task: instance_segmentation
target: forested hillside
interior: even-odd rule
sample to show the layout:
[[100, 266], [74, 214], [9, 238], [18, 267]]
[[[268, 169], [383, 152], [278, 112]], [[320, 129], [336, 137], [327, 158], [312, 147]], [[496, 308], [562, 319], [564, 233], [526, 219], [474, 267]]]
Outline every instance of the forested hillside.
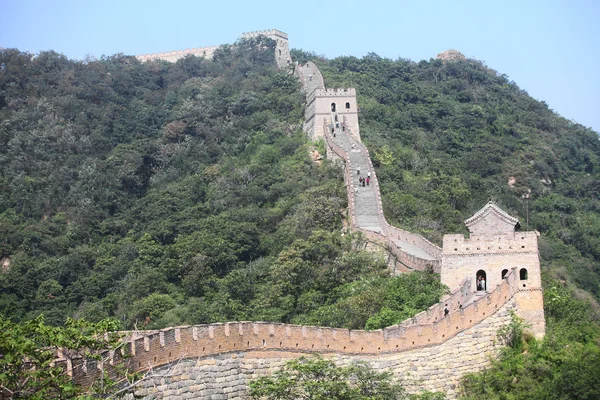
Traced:
[[363, 251], [360, 238], [341, 234], [346, 201], [341, 172], [326, 161], [315, 163], [301, 128], [304, 100], [296, 77], [274, 68], [274, 42], [262, 37], [219, 48], [212, 61], [190, 56], [173, 64], [159, 61], [142, 64], [133, 57], [118, 55], [78, 63], [50, 51], [34, 56], [14, 50], [0, 51], [0, 263], [0, 314], [19, 322], [43, 314], [50, 324], [62, 324], [68, 315], [95, 321], [107, 317], [118, 318], [123, 328], [149, 328], [238, 320], [292, 321], [363, 329], [371, 317], [370, 327], [401, 320], [437, 302], [444, 289], [432, 273], [389, 279], [384, 262]]
[[395, 225], [421, 233], [440, 244], [441, 235], [451, 232], [466, 232], [462, 221], [491, 199], [521, 220], [522, 229], [539, 230], [547, 337], [539, 341], [532, 338], [519, 318], [497, 336], [508, 346], [488, 370], [465, 377], [461, 389], [462, 399], [590, 399], [600, 397], [597, 379], [600, 368], [600, 321], [597, 304], [600, 299], [600, 140], [597, 133], [559, 116], [544, 103], [531, 98], [513, 82], [475, 60], [457, 62], [390, 60], [371, 54], [361, 59], [348, 57], [326, 60], [296, 50], [296, 60], [316, 59], [328, 87], [356, 87], [360, 109], [361, 135], [373, 155], [378, 172], [386, 217]]
[[[58, 326], [69, 316], [98, 321], [108, 316], [119, 320], [121, 328], [150, 328], [233, 320], [259, 320], [370, 329], [396, 324], [435, 303], [445, 291], [436, 274], [417, 272], [390, 279], [384, 261], [364, 251], [361, 237], [343, 233], [346, 200], [341, 169], [309, 157], [312, 147], [301, 130], [304, 100], [296, 77], [274, 68], [274, 42], [260, 37], [220, 48], [212, 61], [190, 56], [175, 63], [156, 61], [142, 64], [133, 57], [118, 55], [97, 60], [73, 61], [51, 51], [35, 55], [3, 48], [0, 55], [0, 317], [22, 322], [43, 314], [47, 322]], [[466, 398], [591, 398], [598, 397], [594, 378], [600, 365], [598, 316], [586, 301], [573, 298], [572, 290], [596, 302], [600, 299], [600, 142], [596, 133], [558, 116], [543, 103], [531, 98], [514, 83], [474, 59], [460, 62], [388, 60], [372, 54], [361, 59], [348, 57], [326, 60], [296, 49], [291, 55], [300, 63], [315, 58], [329, 87], [357, 87], [362, 134], [378, 171], [386, 216], [391, 223], [422, 234], [439, 243], [444, 233], [464, 232], [463, 220], [491, 199], [521, 220], [524, 229], [539, 229], [548, 335], [544, 341], [534, 341], [515, 321], [508, 349], [491, 371], [468, 378], [463, 389]]]
[[[600, 140], [596, 132], [560, 117], [543, 102], [532, 99], [512, 81], [475, 60], [457, 62], [390, 60], [371, 54], [363, 58], [342, 57], [331, 60], [317, 59], [327, 87], [356, 87], [360, 109], [361, 135], [373, 155], [380, 179], [386, 216], [391, 223], [409, 230], [419, 232], [440, 244], [443, 233], [465, 232], [463, 221], [491, 199], [520, 219], [523, 228], [541, 232], [540, 243], [543, 268], [557, 278], [575, 284], [600, 300]], [[297, 50], [295, 57], [302, 60], [315, 56]]]

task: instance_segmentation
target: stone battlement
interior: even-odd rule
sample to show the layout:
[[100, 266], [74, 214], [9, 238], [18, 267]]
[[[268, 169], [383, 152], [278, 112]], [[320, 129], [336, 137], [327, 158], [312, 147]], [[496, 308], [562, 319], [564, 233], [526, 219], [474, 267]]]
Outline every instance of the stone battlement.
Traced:
[[245, 32], [241, 34], [242, 39], [243, 38], [247, 38], [256, 37], [262, 35], [268, 37], [273, 36], [277, 36], [286, 40], [288, 40], [288, 34], [276, 29], [270, 29], [268, 30], [264, 30], [249, 32]]
[[173, 62], [188, 55], [193, 55], [199, 57], [212, 58], [215, 52], [218, 48], [218, 46], [207, 46], [209, 47], [204, 47], [159, 53], [139, 55], [135, 57], [142, 62], [154, 60], [158, 59]]
[[312, 103], [316, 98], [329, 97], [356, 97], [356, 89], [352, 88], [345, 89], [341, 88], [335, 89], [315, 89], [307, 98], [307, 104]]
[[496, 235], [489, 237], [479, 237], [467, 238], [461, 234], [444, 235], [443, 242], [444, 256], [463, 256], [477, 254], [486, 254], [491, 253], [495, 254], [504, 253], [509, 254], [523, 252], [538, 252], [536, 232], [514, 232], [513, 234], [507, 235]]
[[[130, 355], [124, 361], [132, 371], [143, 371], [188, 358], [214, 357], [233, 352], [264, 352], [264, 363], [275, 353], [288, 352], [298, 355], [304, 353], [355, 356], [372, 356], [397, 353], [442, 344], [473, 327], [495, 313], [513, 298], [518, 289], [515, 271], [511, 271], [503, 282], [492, 291], [459, 309], [458, 303], [465, 304], [470, 296], [469, 283], [465, 282], [460, 288], [429, 309], [400, 324], [383, 329], [370, 331], [308, 326], [263, 322], [234, 322], [169, 328], [148, 332], [127, 332], [127, 344], [121, 354], [115, 353], [111, 357], [118, 360], [122, 354]], [[101, 370], [110, 366], [82, 360], [69, 360], [74, 378], [78, 383], [89, 384], [97, 378]], [[453, 311], [445, 318], [443, 310], [446, 303]]]
[[318, 89], [315, 91], [316, 95], [329, 96], [356, 96], [356, 90], [353, 88], [329, 88], [325, 89]]

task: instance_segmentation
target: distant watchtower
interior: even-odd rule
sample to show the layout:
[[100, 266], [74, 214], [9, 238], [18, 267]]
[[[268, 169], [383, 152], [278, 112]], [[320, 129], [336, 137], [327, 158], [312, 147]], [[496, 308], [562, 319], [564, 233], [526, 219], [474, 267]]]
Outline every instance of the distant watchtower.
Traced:
[[[519, 314], [531, 325], [531, 329], [537, 337], [543, 337], [545, 330], [545, 323], [538, 246], [538, 232], [517, 232], [516, 229], [519, 225], [518, 219], [511, 216], [491, 201], [464, 222], [470, 232], [470, 237], [466, 238], [460, 234], [444, 235], [441, 272], [441, 281], [453, 290], [457, 289], [465, 278], [471, 278], [471, 291], [492, 291], [513, 268], [518, 275], [519, 289], [515, 297]], [[478, 287], [477, 280], [481, 277], [486, 282], [484, 287]]]
[[241, 38], [249, 38], [256, 37], [262, 35], [271, 39], [275, 40], [277, 42], [276, 47], [275, 56], [278, 68], [284, 68], [291, 63], [291, 59], [289, 51], [288, 36], [287, 34], [283, 32], [276, 29], [269, 29], [271, 30], [266, 30], [242, 33]]
[[[288, 36], [286, 33], [275, 29], [242, 33], [241, 38], [250, 38], [262, 35], [267, 37], [276, 41], [275, 57], [278, 68], [284, 68], [291, 63], [291, 58], [289, 53]], [[135, 57], [142, 62], [157, 60], [162, 60], [174, 62], [189, 55], [211, 59], [219, 46], [204, 47], [173, 51], [140, 55]]]

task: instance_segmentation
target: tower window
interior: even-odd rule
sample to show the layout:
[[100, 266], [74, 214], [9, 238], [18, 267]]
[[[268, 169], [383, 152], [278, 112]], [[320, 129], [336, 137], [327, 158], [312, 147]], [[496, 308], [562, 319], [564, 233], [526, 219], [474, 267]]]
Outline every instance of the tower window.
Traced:
[[348, 102], [346, 102], [345, 107], [346, 109], [350, 109], [350, 103]]
[[523, 268], [519, 271], [520, 280], [527, 280], [528, 278], [528, 273], [527, 269]]

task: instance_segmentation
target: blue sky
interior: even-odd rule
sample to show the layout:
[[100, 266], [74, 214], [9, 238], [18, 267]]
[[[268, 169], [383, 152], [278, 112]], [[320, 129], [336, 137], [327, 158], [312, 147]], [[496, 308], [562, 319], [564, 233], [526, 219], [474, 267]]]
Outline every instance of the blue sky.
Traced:
[[315, 52], [331, 58], [341, 55], [362, 56], [371, 52], [390, 58], [428, 59], [449, 48], [457, 49], [467, 56], [482, 60], [490, 67], [507, 75], [534, 98], [546, 101], [550, 107], [563, 116], [600, 132], [600, 0], [538, 0], [504, 1], [440, 0], [384, 1], [374, 0], [226, 1], [52, 0], [0, 0], [0, 46], [35, 52], [51, 49], [64, 54], [70, 58], [81, 59], [87, 55], [140, 54], [231, 43], [243, 32], [273, 28], [289, 33], [291, 47]]

